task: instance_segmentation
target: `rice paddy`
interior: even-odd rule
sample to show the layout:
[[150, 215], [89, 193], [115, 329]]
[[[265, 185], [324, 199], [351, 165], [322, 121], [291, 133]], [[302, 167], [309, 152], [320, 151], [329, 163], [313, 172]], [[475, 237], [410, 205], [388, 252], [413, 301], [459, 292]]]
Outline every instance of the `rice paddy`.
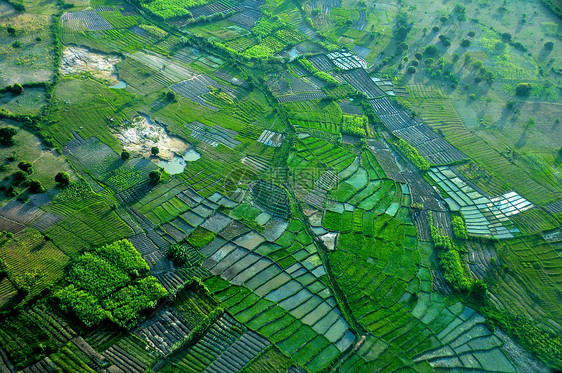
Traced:
[[302, 2], [250, 0], [120, 2], [15, 0], [0, 5], [0, 246], [0, 371], [5, 372], [284, 372], [288, 373], [434, 371], [543, 372], [562, 370], [561, 243], [559, 88], [560, 52], [555, 5], [537, 0], [499, 4], [484, 2], [364, 2], [353, 0], [307, 0]]

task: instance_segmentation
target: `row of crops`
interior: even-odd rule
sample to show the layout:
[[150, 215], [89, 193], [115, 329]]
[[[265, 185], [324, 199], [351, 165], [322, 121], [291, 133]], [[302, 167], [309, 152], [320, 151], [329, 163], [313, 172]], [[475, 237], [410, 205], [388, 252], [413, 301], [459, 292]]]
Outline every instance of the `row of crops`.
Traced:
[[554, 221], [541, 210], [537, 208], [530, 202], [513, 191], [494, 197], [485, 196], [470, 186], [457, 174], [447, 167], [431, 168], [430, 176], [439, 186], [446, 196], [446, 200], [453, 211], [460, 211], [466, 223], [468, 234], [478, 236], [493, 236], [500, 239], [511, 238], [520, 231], [513, 225], [514, 221], [527, 232], [532, 233], [554, 227]]
[[394, 371], [405, 364], [417, 369], [446, 368], [510, 371], [529, 367], [517, 360], [513, 341], [499, 330], [492, 332], [486, 325], [484, 317], [459, 302], [451, 304], [436, 290], [447, 288], [431, 257], [433, 250], [431, 242], [419, 240], [408, 209], [410, 199], [407, 188], [387, 178], [371, 152], [365, 151], [358, 160], [338, 174], [340, 181], [336, 188], [332, 189], [324, 210], [312, 215], [308, 220], [329, 250], [330, 266], [335, 279], [342, 291], [354, 317], [369, 333], [356, 354], [342, 364], [341, 370], [346, 372], [379, 370]]
[[206, 258], [201, 264], [218, 277], [212, 277], [205, 281], [207, 286], [236, 319], [256, 330], [273, 342], [286, 354], [292, 356], [295, 361], [316, 371], [326, 366], [352, 343], [354, 337], [336, 305], [335, 299], [323, 280], [326, 273], [315, 247], [301, 222], [293, 219], [289, 224], [274, 219], [266, 224], [263, 235], [234, 220], [220, 232], [215, 239], [200, 251]]

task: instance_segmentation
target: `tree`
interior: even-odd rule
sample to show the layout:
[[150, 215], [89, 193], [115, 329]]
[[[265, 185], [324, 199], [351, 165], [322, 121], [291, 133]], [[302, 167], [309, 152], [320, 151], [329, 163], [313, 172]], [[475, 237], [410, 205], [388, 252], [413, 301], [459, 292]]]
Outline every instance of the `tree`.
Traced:
[[424, 50], [424, 54], [428, 56], [432, 56], [436, 55], [439, 51], [439, 48], [435, 45], [428, 45]]
[[45, 191], [44, 187], [42, 185], [39, 181], [35, 180], [31, 180], [29, 184], [29, 192], [32, 193], [41, 193]]
[[476, 70], [480, 69], [483, 65], [483, 62], [480, 60], [476, 60], [475, 62], [474, 60], [473, 66]]
[[26, 161], [22, 161], [18, 164], [18, 168], [20, 168], [20, 169], [28, 174], [32, 174], [33, 172], [32, 164], [30, 162]]
[[7, 31], [10, 36], [15, 36], [16, 32], [16, 29], [12, 26], [7, 26]]
[[124, 150], [121, 154], [121, 158], [125, 161], [129, 160], [131, 156], [129, 152]]
[[516, 95], [524, 97], [529, 96], [530, 93], [532, 89], [532, 85], [528, 83], [522, 82], [523, 83], [518, 83], [515, 90]]
[[415, 55], [414, 55], [417, 60], [421, 60], [423, 56], [424, 55], [420, 52], [416, 52]]
[[555, 44], [551, 41], [549, 41], [544, 44], [544, 48], [548, 50], [552, 50], [554, 45]]
[[153, 146], [151, 149], [151, 154], [155, 156], [159, 154], [159, 148], [157, 146]]
[[23, 86], [21, 84], [17, 83], [14, 84], [14, 85], [8, 88], [10, 92], [14, 95], [19, 95], [23, 94], [24, 90]]
[[469, 47], [471, 43], [470, 40], [466, 39], [465, 39], [461, 42], [461, 46], [464, 48], [465, 48]]
[[0, 130], [0, 144], [6, 146], [10, 146], [14, 145], [14, 141], [13, 137], [17, 134], [17, 130], [15, 128], [11, 127], [1, 127]]
[[483, 300], [486, 298], [487, 292], [487, 286], [485, 282], [481, 280], [477, 280], [472, 283], [470, 290], [470, 295], [479, 300]]
[[474, 37], [475, 36], [475, 32], [474, 31], [470, 31], [469, 33], [468, 31], [468, 36], [470, 37]]
[[68, 184], [70, 183], [70, 176], [67, 174], [69, 173], [63, 172], [62, 171], [57, 173], [54, 179], [59, 185], [60, 187], [64, 187], [69, 185]]
[[25, 185], [28, 179], [28, 175], [26, 172], [19, 170], [15, 172], [14, 172], [12, 176], [13, 176], [13, 184], [17, 186], [21, 185]]
[[409, 66], [407, 70], [408, 73], [411, 74], [415, 74], [417, 70], [415, 66]]
[[175, 93], [173, 91], [169, 91], [166, 93], [166, 97], [169, 101], [173, 101], [176, 97]]
[[161, 174], [159, 171], [155, 170], [154, 170], [149, 173], [149, 177], [152, 183], [156, 184], [159, 183], [159, 182], [161, 178]]
[[506, 32], [501, 35], [501, 37], [502, 41], [508, 43], [509, 41], [510, 43], [512, 39], [512, 35], [510, 33]]
[[15, 48], [21, 48], [22, 45], [20, 41], [14, 41], [16, 42], [12, 43], [12, 47]]
[[408, 49], [409, 47], [407, 43], [406, 42], [402, 42], [401, 44], [400, 42], [399, 49], [403, 51], [409, 50]]
[[433, 32], [439, 32], [440, 28], [440, 27], [436, 25], [436, 27], [435, 25], [432, 29]]

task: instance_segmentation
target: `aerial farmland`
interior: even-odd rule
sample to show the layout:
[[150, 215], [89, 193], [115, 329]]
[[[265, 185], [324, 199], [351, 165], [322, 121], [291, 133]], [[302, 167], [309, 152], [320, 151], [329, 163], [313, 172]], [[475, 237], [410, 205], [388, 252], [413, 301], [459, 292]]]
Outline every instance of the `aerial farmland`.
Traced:
[[562, 372], [562, 6], [552, 0], [0, 0], [0, 373], [102, 372], [107, 373], [179, 372], [242, 373], [397, 372]]

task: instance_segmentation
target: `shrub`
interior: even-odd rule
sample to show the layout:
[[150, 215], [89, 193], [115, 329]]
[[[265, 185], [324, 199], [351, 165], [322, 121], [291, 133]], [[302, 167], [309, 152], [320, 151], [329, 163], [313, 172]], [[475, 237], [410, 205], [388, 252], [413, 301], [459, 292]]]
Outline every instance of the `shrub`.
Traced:
[[41, 193], [45, 191], [44, 187], [42, 185], [39, 181], [35, 180], [31, 180], [29, 184], [29, 192], [32, 193]]
[[343, 115], [342, 124], [342, 133], [350, 135], [354, 135], [364, 137], [366, 136], [366, 132], [365, 128], [367, 124], [367, 119], [366, 117], [354, 115], [355, 116], [347, 115]]
[[0, 144], [6, 146], [10, 146], [14, 145], [14, 137], [17, 133], [16, 129], [12, 127], [1, 127], [0, 130]]
[[515, 90], [516, 95], [519, 96], [525, 97], [529, 95], [532, 89], [532, 85], [529, 83], [521, 82], [523, 83], [518, 83]]
[[418, 150], [411, 145], [407, 142], [400, 138], [397, 145], [404, 155], [413, 162], [415, 166], [422, 170], [429, 170], [430, 166], [429, 162], [419, 154]]
[[434, 56], [438, 54], [439, 50], [439, 48], [435, 45], [428, 45], [424, 50], [424, 54], [428, 56]]
[[149, 173], [149, 177], [150, 181], [154, 184], [158, 184], [161, 178], [161, 174], [158, 170], [154, 170]]
[[57, 173], [54, 179], [58, 184], [61, 187], [69, 186], [68, 185], [70, 181], [70, 176], [67, 174], [69, 173], [63, 172], [62, 171]]
[[471, 284], [470, 291], [470, 295], [474, 298], [481, 301], [485, 299], [487, 294], [487, 286], [485, 282], [481, 280], [476, 280]]
[[466, 239], [468, 238], [468, 234], [466, 226], [464, 221], [462, 217], [460, 216], [452, 216], [451, 219], [452, 219], [452, 223], [453, 231], [455, 236], [462, 239]]
[[189, 247], [187, 245], [183, 244], [172, 244], [168, 249], [166, 255], [177, 265], [182, 265], [186, 263], [189, 258], [189, 254], [188, 251]]
[[26, 161], [22, 161], [18, 164], [18, 168], [28, 174], [32, 174], [33, 172], [32, 164], [30, 162]]
[[21, 95], [24, 91], [24, 89], [22, 85], [18, 83], [15, 83], [13, 86], [9, 87], [8, 88], [8, 89], [12, 94], [17, 95]]
[[17, 186], [24, 185], [25, 185], [28, 180], [28, 175], [26, 172], [19, 170], [15, 172], [14, 172], [12, 176], [13, 176], [13, 184]]

